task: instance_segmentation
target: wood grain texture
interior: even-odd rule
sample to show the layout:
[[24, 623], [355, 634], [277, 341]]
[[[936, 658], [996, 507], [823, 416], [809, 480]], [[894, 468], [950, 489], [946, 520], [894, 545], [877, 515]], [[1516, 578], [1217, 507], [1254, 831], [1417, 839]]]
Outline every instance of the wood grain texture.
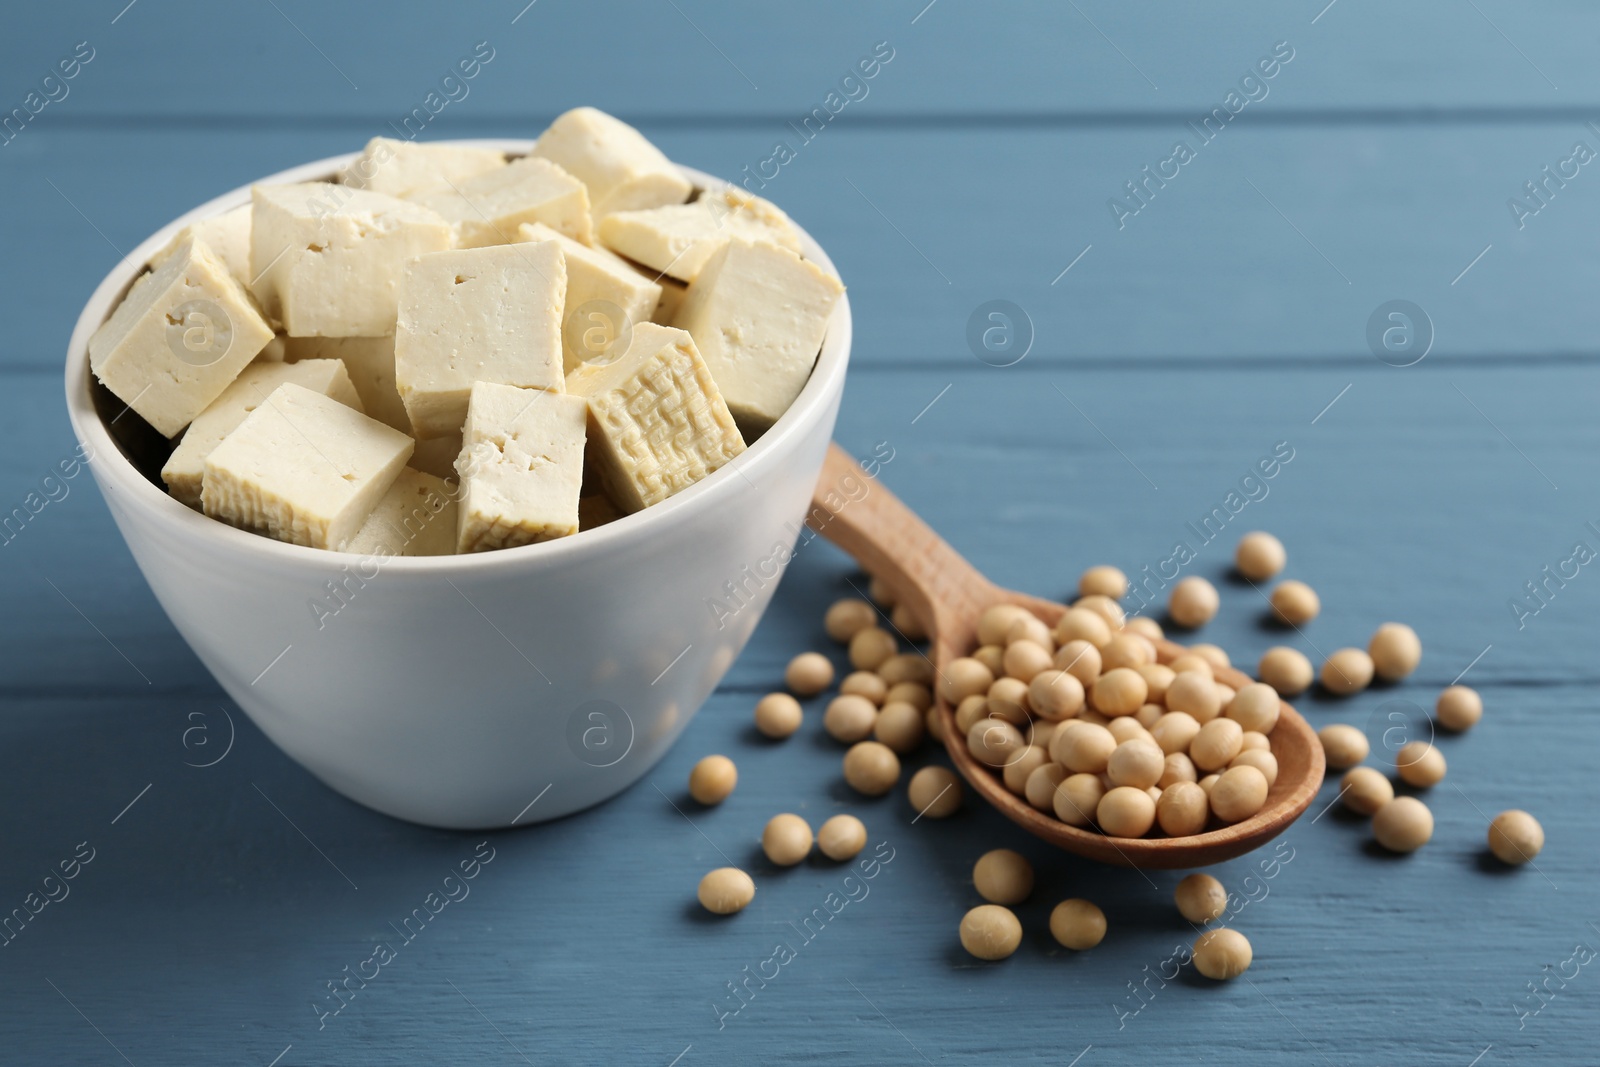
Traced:
[[[1520, 622], [1509, 603], [1600, 533], [1596, 275], [1600, 204], [1588, 166], [1518, 230], [1505, 202], [1600, 121], [1594, 10], [1573, 0], [1525, 10], [1500, 0], [1124, 8], [1106, 4], [827, 3], [793, 11], [729, 3], [583, 5], [549, 0], [483, 6], [113, 3], [9, 11], [0, 41], [0, 110], [10, 109], [80, 39], [99, 50], [70, 90], [0, 150], [0, 510], [48, 500], [0, 549], [3, 615], [0, 917], [44, 895], [44, 876], [86, 841], [95, 858], [0, 951], [7, 1061], [99, 1064], [732, 1063], [1197, 1063], [1593, 1063], [1600, 978], [1573, 950], [1600, 947], [1595, 629], [1600, 587], [1589, 566], [1547, 588]], [[828, 602], [863, 586], [855, 567], [820, 540], [801, 549], [746, 652], [667, 758], [639, 786], [594, 812], [488, 839], [495, 859], [334, 1016], [327, 984], [359, 967], [483, 840], [398, 824], [340, 800], [287, 760], [232, 709], [163, 616], [84, 474], [54, 488], [43, 479], [75, 447], [60, 408], [59, 360], [76, 310], [121, 251], [195, 203], [284, 165], [353, 148], [414, 105], [446, 66], [483, 38], [498, 51], [467, 99], [443, 111], [427, 136], [527, 136], [563, 107], [590, 102], [635, 118], [677, 159], [726, 175], [758, 160], [876, 39], [893, 41], [897, 58], [766, 190], [824, 243], [850, 285], [858, 338], [836, 438], [854, 453], [893, 450], [880, 480], [997, 584], [1059, 599], [1089, 563], [1152, 567], [1280, 441], [1295, 457], [1191, 564], [1221, 588], [1222, 614], [1201, 633], [1248, 667], [1273, 643], [1317, 653], [1362, 642], [1386, 618], [1411, 622], [1426, 646], [1416, 677], [1342, 702], [1314, 695], [1296, 704], [1314, 726], [1344, 720], [1367, 730], [1378, 766], [1460, 672], [1483, 693], [1488, 714], [1470, 735], [1440, 739], [1451, 773], [1430, 795], [1435, 841], [1409, 858], [1377, 854], [1325, 784], [1307, 815], [1264, 851], [1218, 867], [1256, 956], [1246, 980], [1216, 987], [1168, 964], [1195, 935], [1170, 905], [1178, 873], [1111, 870], [1052, 850], [975, 801], [945, 822], [917, 821], [902, 792], [869, 802], [848, 791], [814, 699], [798, 736], [775, 745], [754, 734], [749, 711], [800, 648], [830, 648], [819, 624]], [[1105, 204], [1279, 38], [1298, 50], [1271, 90], [1119, 231]], [[1000, 965], [972, 961], [955, 938], [977, 856], [1002, 845], [1027, 854], [1039, 873], [1020, 952]], [[760, 827], [778, 811], [858, 814], [894, 857], [869, 879], [820, 860], [777, 871], [758, 852]], [[1266, 625], [1262, 594], [1225, 576], [1236, 532], [1273, 529], [1325, 607], [1303, 636]], [[1394, 297], [1422, 304], [1437, 327], [1433, 353], [1404, 370], [1374, 360], [1364, 334], [1373, 309]], [[965, 331], [975, 307], [993, 298], [1017, 302], [1034, 322], [1034, 349], [1005, 369], [974, 359]], [[1537, 868], [1507, 871], [1484, 859], [1486, 818], [1510, 806], [1536, 812], [1549, 836]], [[1068, 895], [1096, 900], [1111, 922], [1101, 947], [1074, 955], [1049, 940], [1048, 910]], [[732, 921], [710, 921], [692, 900], [699, 876], [731, 861], [753, 872], [757, 899]], [[689, 767], [713, 750], [739, 761], [740, 787], [722, 807], [699, 810], [683, 794]], [[795, 952], [772, 979], [752, 978], [782, 940]]]

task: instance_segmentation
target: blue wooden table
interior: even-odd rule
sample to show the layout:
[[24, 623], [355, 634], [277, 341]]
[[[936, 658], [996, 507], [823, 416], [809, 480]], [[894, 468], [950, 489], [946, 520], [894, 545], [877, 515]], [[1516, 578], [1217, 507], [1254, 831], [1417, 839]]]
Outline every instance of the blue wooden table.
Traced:
[[[25, 110], [0, 136], [0, 508], [43, 502], [2, 547], [0, 913], [13, 915], [0, 956], [0, 1061], [19, 1064], [880, 1063], [1579, 1064], [1600, 1061], [1600, 855], [1596, 633], [1600, 576], [1563, 562], [1600, 545], [1599, 300], [1600, 13], [1579, 2], [1322, 0], [1169, 6], [904, 0], [777, 7], [709, 0], [360, 5], [100, 0], [8, 11], [0, 38], [0, 111]], [[754, 736], [749, 711], [798, 649], [827, 646], [819, 617], [860, 575], [822, 544], [798, 555], [749, 648], [677, 746], [644, 782], [599, 810], [517, 832], [462, 836], [400, 824], [344, 801], [285, 758], [230, 706], [153, 601], [89, 480], [44, 481], [74, 446], [60, 402], [61, 353], [82, 300], [123, 251], [190, 206], [263, 173], [355, 147], [403, 122], [482, 41], [494, 58], [428, 122], [423, 137], [533, 136], [561, 109], [588, 102], [632, 120], [676, 159], [728, 177], [777, 170], [763, 189], [824, 243], [850, 286], [857, 340], [837, 438], [853, 451], [891, 444], [883, 480], [1000, 583], [1062, 597], [1086, 564], [1155, 565], [1281, 441], [1294, 457], [1193, 565], [1222, 588], [1222, 616], [1203, 633], [1247, 665], [1285, 636], [1264, 626], [1259, 594], [1224, 577], [1236, 533], [1268, 527], [1289, 545], [1291, 573], [1321, 590], [1325, 613], [1292, 643], [1312, 654], [1364, 641], [1379, 621], [1409, 621], [1427, 648], [1414, 679], [1346, 701], [1304, 699], [1310, 719], [1368, 728], [1379, 760], [1393, 713], [1418, 730], [1437, 690], [1460, 676], [1485, 695], [1484, 723], [1443, 743], [1451, 774], [1431, 795], [1435, 840], [1409, 858], [1375, 853], [1365, 825], [1327, 807], [1334, 783], [1273, 848], [1220, 867], [1256, 956], [1245, 979], [1217, 987], [1168, 962], [1194, 936], [1169, 903], [1178, 874], [1102, 869], [1051, 851], [976, 804], [948, 822], [916, 821], [903, 793], [866, 801], [847, 790], [814, 701], [801, 734], [778, 746]], [[1030, 856], [1039, 873], [1020, 952], [1000, 965], [968, 958], [955, 937], [977, 855], [1002, 844]], [[760, 826], [782, 811], [859, 814], [886, 861], [852, 890], [827, 862], [779, 872], [759, 855]], [[1536, 812], [1549, 837], [1536, 869], [1508, 870], [1484, 859], [1486, 817], [1512, 806]], [[755, 874], [756, 902], [733, 921], [710, 920], [693, 901], [699, 875], [730, 860]], [[1104, 944], [1081, 955], [1054, 946], [1044, 920], [1067, 895], [1098, 900], [1111, 924]], [[739, 762], [739, 791], [712, 811], [684, 802], [687, 769], [714, 750]], [[999, 354], [968, 342], [975, 311], [996, 299], [1014, 304], [1015, 346]], [[412, 917], [464, 862], [477, 875], [425, 924]], [[809, 142], [792, 127], [833, 90], [850, 100]], [[833, 893], [850, 902], [809, 939], [795, 928]], [[840, 81], [878, 47], [893, 53], [869, 83]], [[393, 949], [375, 979], [345, 982], [383, 942]]]

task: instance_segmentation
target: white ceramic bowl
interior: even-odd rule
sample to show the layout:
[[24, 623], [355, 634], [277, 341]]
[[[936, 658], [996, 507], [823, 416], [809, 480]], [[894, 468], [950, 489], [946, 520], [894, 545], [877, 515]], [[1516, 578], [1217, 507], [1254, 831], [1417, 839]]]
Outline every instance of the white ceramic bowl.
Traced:
[[[388, 559], [374, 576], [361, 557], [280, 543], [212, 521], [174, 500], [139, 471], [113, 438], [95, 402], [86, 344], [152, 255], [183, 225], [249, 201], [245, 186], [197, 208], [148, 238], [99, 285], [75, 325], [66, 360], [66, 397], [73, 428], [92, 451], [91, 470], [133, 555], [170, 619], [221, 685], [269, 738], [328, 785], [358, 802], [402, 819], [447, 828], [498, 828], [559, 817], [610, 798], [644, 775], [668, 749], [732, 664], [765, 609], [804, 519], [837, 415], [851, 342], [849, 301], [840, 300], [811, 379], [789, 411], [745, 453], [710, 477], [661, 504], [568, 539], [470, 556]], [[351, 155], [292, 168], [260, 180], [262, 184], [326, 179]], [[347, 605], [319, 625], [310, 603], [327, 595], [329, 581], [347, 588]], [[530, 141], [476, 141], [517, 155], [527, 152]], [[806, 234], [805, 255], [832, 269], [824, 251]], [[696, 185], [721, 183], [685, 167]]]

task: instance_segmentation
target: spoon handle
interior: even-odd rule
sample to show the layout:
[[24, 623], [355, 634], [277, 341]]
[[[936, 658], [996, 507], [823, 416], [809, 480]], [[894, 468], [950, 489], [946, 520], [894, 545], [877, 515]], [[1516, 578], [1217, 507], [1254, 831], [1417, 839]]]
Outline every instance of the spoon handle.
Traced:
[[808, 517], [808, 525], [856, 559], [867, 572], [884, 582], [937, 641], [960, 642], [982, 610], [1002, 597], [1001, 592], [838, 444], [830, 444]]

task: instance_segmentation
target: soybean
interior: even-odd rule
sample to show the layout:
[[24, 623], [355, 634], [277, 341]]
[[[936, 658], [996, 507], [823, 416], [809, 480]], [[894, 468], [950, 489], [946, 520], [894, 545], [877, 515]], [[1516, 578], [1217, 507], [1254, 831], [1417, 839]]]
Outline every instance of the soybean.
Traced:
[[1314, 679], [1314, 671], [1309, 659], [1297, 650], [1283, 646], [1277, 646], [1268, 650], [1259, 662], [1257, 674], [1262, 682], [1272, 687], [1283, 698], [1296, 696], [1308, 689]]
[[1086, 569], [1079, 579], [1078, 590], [1080, 596], [1101, 595], [1116, 600], [1126, 595], [1128, 588], [1128, 578], [1119, 568], [1107, 565], [1098, 565]]
[[1545, 837], [1542, 827], [1532, 815], [1525, 811], [1514, 809], [1499, 813], [1491, 823], [1488, 833], [1488, 844], [1494, 855], [1503, 862], [1510, 865], [1519, 865], [1530, 861], [1538, 855], [1543, 848]]
[[1226, 909], [1228, 896], [1224, 885], [1213, 876], [1201, 873], [1187, 875], [1178, 883], [1174, 895], [1175, 903], [1181, 915], [1190, 922], [1200, 924], [1208, 922], [1221, 916]]
[[1421, 801], [1413, 797], [1401, 796], [1384, 805], [1373, 815], [1372, 826], [1374, 836], [1380, 845], [1390, 851], [1404, 853], [1415, 851], [1430, 840], [1434, 827], [1434, 821], [1430, 811]]
[[1005, 959], [1014, 953], [1021, 942], [1022, 928], [1019, 920], [1010, 910], [1000, 905], [986, 904], [969, 910], [960, 923], [959, 934], [962, 945], [970, 954], [980, 959], [994, 961]]
[[1320, 612], [1320, 599], [1314, 590], [1306, 583], [1295, 580], [1287, 580], [1278, 584], [1271, 593], [1269, 599], [1274, 614], [1280, 622], [1292, 626], [1300, 626], [1313, 620]]
[[748, 874], [736, 868], [726, 867], [713, 870], [704, 876], [699, 884], [697, 894], [700, 903], [710, 912], [720, 915], [734, 914], [746, 907], [753, 899], [755, 888], [753, 881]]
[[785, 681], [791, 691], [800, 696], [813, 696], [823, 691], [834, 679], [834, 667], [827, 658], [816, 652], [805, 652], [793, 658], [786, 668]]
[[958, 811], [962, 806], [964, 794], [963, 783], [955, 773], [944, 767], [934, 765], [921, 768], [912, 777], [908, 786], [908, 800], [919, 816], [931, 819], [944, 819]]
[[1007, 849], [997, 849], [983, 854], [975, 864], [972, 877], [976, 889], [985, 900], [998, 904], [1013, 905], [1026, 900], [1033, 890], [1034, 872], [1028, 861], [1017, 852]]
[[722, 803], [733, 791], [737, 782], [737, 769], [732, 760], [723, 755], [709, 755], [697, 762], [691, 772], [689, 780], [689, 792], [696, 801], [707, 806]]
[[762, 848], [769, 860], [780, 866], [793, 866], [803, 861], [810, 851], [813, 844], [813, 833], [808, 823], [798, 815], [786, 813], [775, 816], [767, 823], [762, 836]]
[[798, 730], [802, 722], [802, 709], [794, 697], [784, 693], [771, 693], [762, 698], [757, 704], [754, 712], [755, 724], [759, 732], [768, 738], [781, 739], [789, 737]]
[[1419, 638], [1411, 627], [1395, 622], [1386, 622], [1380, 626], [1369, 641], [1368, 652], [1374, 664], [1377, 676], [1388, 681], [1395, 681], [1410, 675], [1419, 665], [1422, 654], [1422, 648]]
[[1286, 551], [1280, 540], [1268, 532], [1254, 531], [1243, 535], [1236, 548], [1235, 563], [1240, 573], [1249, 580], [1257, 582], [1268, 580], [1282, 571], [1286, 563]]
[[1235, 977], [1248, 969], [1253, 959], [1253, 952], [1248, 939], [1237, 931], [1227, 928], [1223, 928], [1204, 932], [1193, 944], [1193, 959], [1197, 970], [1206, 977], [1215, 980], [1226, 980]]
[[879, 742], [873, 741], [861, 741], [852, 746], [845, 754], [842, 764], [844, 778], [849, 785], [864, 795], [877, 796], [887, 793], [898, 780], [900, 769], [899, 759], [891, 749]]
[[1055, 940], [1064, 947], [1078, 951], [1093, 948], [1103, 940], [1107, 926], [1104, 913], [1099, 907], [1086, 900], [1073, 898], [1061, 902], [1052, 910], [1049, 921], [1051, 933]]
[[824, 627], [829, 636], [837, 642], [846, 643], [859, 631], [875, 624], [877, 619], [876, 609], [869, 602], [856, 598], [845, 598], [837, 601], [828, 608], [824, 618]]
[[817, 831], [817, 844], [820, 851], [830, 859], [841, 862], [852, 858], [864, 848], [867, 838], [866, 828], [859, 818], [848, 814], [840, 814], [827, 819]]
[[1482, 699], [1476, 691], [1466, 686], [1454, 685], [1442, 690], [1436, 702], [1436, 717], [1442, 727], [1457, 732], [1468, 730], [1480, 721], [1483, 713]]
[[1219, 596], [1214, 586], [1207, 580], [1198, 576], [1191, 576], [1180, 580], [1174, 587], [1168, 601], [1168, 613], [1174, 623], [1184, 628], [1193, 629], [1204, 625], [1215, 617], [1219, 606]]

